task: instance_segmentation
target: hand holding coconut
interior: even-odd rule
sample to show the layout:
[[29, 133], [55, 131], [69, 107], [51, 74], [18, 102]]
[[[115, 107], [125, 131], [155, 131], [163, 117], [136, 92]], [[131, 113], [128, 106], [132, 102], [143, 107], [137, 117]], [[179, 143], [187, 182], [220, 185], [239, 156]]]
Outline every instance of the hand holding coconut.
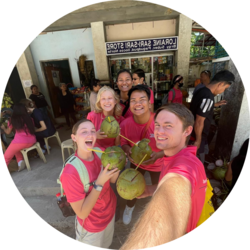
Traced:
[[154, 152], [150, 155], [150, 159], [145, 161], [144, 160], [142, 164], [145, 166], [146, 165], [150, 165], [155, 163], [157, 159], [162, 158], [164, 155], [164, 151], [156, 152], [152, 151]]
[[117, 178], [119, 174], [120, 170], [117, 168], [114, 169], [110, 171], [108, 170], [110, 166], [110, 164], [108, 164], [104, 169], [102, 168], [101, 172], [100, 172], [98, 177], [96, 181], [94, 182], [98, 185], [104, 186], [105, 183], [110, 179], [115, 177]]
[[106, 132], [101, 132], [101, 130], [98, 130], [96, 133], [96, 138], [99, 139], [106, 139], [108, 136], [104, 133]]

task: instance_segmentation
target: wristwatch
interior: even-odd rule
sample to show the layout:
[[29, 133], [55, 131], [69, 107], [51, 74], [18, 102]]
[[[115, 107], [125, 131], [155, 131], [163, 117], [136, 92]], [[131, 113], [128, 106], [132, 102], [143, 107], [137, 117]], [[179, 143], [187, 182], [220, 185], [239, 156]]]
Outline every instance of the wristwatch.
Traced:
[[99, 185], [97, 185], [96, 186], [95, 181], [93, 187], [98, 191], [102, 191], [103, 186]]

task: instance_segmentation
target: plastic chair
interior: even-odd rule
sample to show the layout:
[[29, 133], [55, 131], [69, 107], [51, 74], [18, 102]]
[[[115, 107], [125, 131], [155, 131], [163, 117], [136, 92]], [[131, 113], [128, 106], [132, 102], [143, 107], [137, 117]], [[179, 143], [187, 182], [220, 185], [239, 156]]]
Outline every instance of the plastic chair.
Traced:
[[38, 142], [37, 141], [34, 145], [28, 148], [26, 148], [22, 150], [21, 151], [22, 155], [23, 155], [26, 166], [29, 171], [31, 170], [29, 162], [28, 155], [27, 153], [31, 150], [36, 149], [40, 157], [44, 162], [45, 163], [46, 163], [46, 159], [44, 155], [40, 146], [40, 143]]
[[72, 140], [73, 139], [69, 139], [65, 141], [64, 140], [61, 144], [61, 148], [62, 152], [63, 163], [65, 162], [64, 149], [67, 148], [68, 150], [69, 157], [71, 154], [70, 149], [74, 150], [73, 151], [74, 153], [76, 149]]
[[48, 139], [55, 137], [56, 137], [59, 145], [61, 148], [61, 142], [58, 131], [56, 131], [56, 133], [54, 135], [44, 138], [45, 143], [48, 154], [50, 154], [49, 146], [48, 143]]

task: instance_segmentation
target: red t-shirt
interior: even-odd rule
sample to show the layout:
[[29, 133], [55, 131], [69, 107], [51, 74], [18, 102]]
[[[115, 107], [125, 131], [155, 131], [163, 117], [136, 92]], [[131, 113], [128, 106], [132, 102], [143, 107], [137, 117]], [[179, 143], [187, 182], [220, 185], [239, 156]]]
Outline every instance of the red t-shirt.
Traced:
[[181, 91], [182, 90], [178, 89], [173, 88], [175, 92], [175, 97], [173, 101], [173, 91], [169, 91], [168, 100], [172, 101], [172, 103], [181, 103], [182, 105], [182, 100], [183, 96]]
[[201, 162], [196, 156], [197, 147], [193, 146], [188, 146], [175, 155], [170, 157], [164, 157], [164, 163], [160, 177], [159, 181], [159, 185], [163, 184], [161, 181], [163, 177], [169, 173], [175, 173], [183, 176], [187, 178], [190, 182], [192, 187], [192, 191], [191, 198], [192, 202], [191, 213], [189, 219], [187, 228], [187, 232], [189, 232], [196, 228], [198, 222], [204, 205], [207, 185], [207, 180], [206, 175], [203, 164]]
[[[110, 182], [108, 180], [104, 186], [98, 198], [96, 203], [90, 213], [88, 217], [84, 220], [83, 228], [89, 232], [94, 233], [100, 232], [104, 230], [111, 221], [115, 214], [116, 206], [116, 197], [113, 191], [110, 186]], [[68, 163], [65, 167], [60, 179], [68, 201], [70, 203], [76, 202], [82, 200], [86, 197], [86, 193], [84, 192], [84, 188], [79, 175], [75, 167]], [[89, 176], [90, 182], [92, 182], [96, 180], [101, 170], [101, 161], [98, 156], [94, 153], [94, 161], [88, 161], [82, 160], [88, 172]], [[78, 221], [82, 226], [83, 220], [77, 216]], [[94, 186], [90, 186], [88, 195]], [[75, 154], [77, 157], [77, 152]]]
[[[136, 143], [141, 140], [147, 123], [143, 124], [139, 124], [135, 122], [133, 117], [129, 117], [122, 122], [120, 126], [121, 130], [121, 135], [125, 136], [127, 138]], [[151, 139], [150, 140], [149, 146], [153, 149], [152, 150], [156, 152], [162, 151], [156, 147], [156, 142], [154, 136], [154, 120], [153, 120], [150, 125], [145, 135], [145, 138]], [[163, 160], [163, 158], [159, 158], [161, 159], [157, 159], [155, 163], [147, 166], [140, 165], [140, 168], [150, 171], [156, 172], [160, 172], [162, 168]], [[121, 137], [120, 138], [121, 142], [121, 146], [126, 145], [128, 145], [132, 147], [134, 144]]]
[[[96, 131], [100, 130], [101, 125], [105, 117], [103, 114], [104, 113], [96, 113], [93, 111], [89, 113], [88, 112], [87, 119], [89, 119], [93, 123], [96, 129]], [[104, 139], [96, 139], [95, 147], [102, 147], [106, 149], [108, 147], [110, 147], [115, 145], [115, 139], [117, 138], [108, 138]], [[120, 116], [119, 118], [115, 117], [115, 118], [119, 124], [124, 120], [124, 117]]]

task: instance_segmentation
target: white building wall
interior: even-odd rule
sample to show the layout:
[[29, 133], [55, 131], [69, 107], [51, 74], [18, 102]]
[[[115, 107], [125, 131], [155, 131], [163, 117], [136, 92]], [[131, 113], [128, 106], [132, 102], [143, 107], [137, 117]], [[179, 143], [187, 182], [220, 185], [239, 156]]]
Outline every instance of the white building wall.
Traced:
[[95, 73], [96, 73], [95, 57], [94, 52], [91, 30], [90, 28], [87, 29], [81, 29], [48, 33], [44, 35], [40, 35], [34, 39], [30, 45], [30, 47], [33, 58], [37, 72], [40, 84], [41, 92], [45, 95], [46, 99], [50, 102], [49, 96], [46, 83], [42, 71], [40, 61], [54, 60], [63, 59], [68, 59], [69, 61], [73, 84], [77, 87], [80, 86], [80, 80], [76, 61], [76, 57], [78, 59], [81, 54], [87, 55], [87, 60], [93, 60]]

